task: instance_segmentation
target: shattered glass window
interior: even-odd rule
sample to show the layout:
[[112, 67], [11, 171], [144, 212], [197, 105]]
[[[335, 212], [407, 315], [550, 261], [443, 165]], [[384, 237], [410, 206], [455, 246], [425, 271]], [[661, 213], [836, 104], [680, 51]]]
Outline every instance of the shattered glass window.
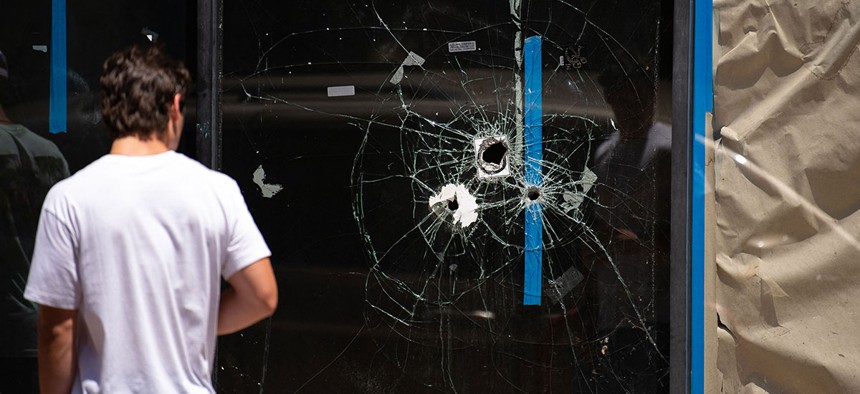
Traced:
[[241, 333], [220, 339], [216, 380], [221, 392], [275, 391], [288, 392], [662, 392], [668, 389], [669, 222], [670, 148], [669, 102], [670, 48], [670, 2], [650, 1], [292, 1], [225, 2], [223, 28], [223, 170], [238, 180], [250, 208], [271, 248], [282, 297], [276, 316]]

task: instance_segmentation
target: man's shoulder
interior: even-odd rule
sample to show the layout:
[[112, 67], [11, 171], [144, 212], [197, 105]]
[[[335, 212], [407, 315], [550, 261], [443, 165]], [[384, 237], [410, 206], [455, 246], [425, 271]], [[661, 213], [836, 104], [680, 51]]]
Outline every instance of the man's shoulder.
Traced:
[[[96, 160], [69, 177], [58, 182], [51, 188], [45, 200], [45, 208], [49, 210], [88, 206], [101, 203], [108, 199], [125, 196], [129, 193], [144, 193], [148, 190], [158, 189], [158, 185], [179, 185], [175, 190], [182, 195], [190, 195], [191, 191], [199, 198], [207, 194], [214, 196], [220, 200], [241, 193], [235, 180], [224, 174], [210, 169], [198, 162], [181, 154], [172, 154], [163, 158], [158, 165], [163, 167], [157, 173], [162, 175], [137, 177], [139, 168], [134, 166], [142, 163], [128, 163], [125, 157], [117, 157], [113, 155], [106, 155]], [[128, 190], [130, 183], [140, 187], [132, 187]]]
[[[180, 179], [185, 183], [200, 185], [202, 183], [221, 188], [237, 188], [235, 180], [224, 174], [208, 168], [197, 161], [179, 153], [169, 152], [163, 156], [155, 157], [133, 157], [118, 155], [105, 155], [89, 164], [59, 184], [61, 189], [89, 188], [95, 183], [103, 183], [120, 178], [135, 179], [147, 170], [160, 169], [159, 173], [168, 178]], [[167, 179], [159, 179], [160, 182]]]
[[11, 155], [18, 155], [18, 149], [15, 143], [11, 134], [4, 129], [5, 128], [0, 127], [0, 156]]
[[211, 169], [199, 162], [180, 153], [174, 153], [172, 160], [174, 160], [178, 171], [177, 176], [185, 177], [206, 183], [217, 188], [222, 189], [226, 188], [231, 190], [238, 187], [234, 179], [225, 174]]
[[[56, 157], [63, 158], [62, 154], [55, 144], [49, 140], [33, 132], [22, 125], [18, 124], [6, 124], [0, 126], [0, 139], [4, 139], [8, 142], [16, 140], [32, 156], [38, 157], [43, 156]], [[10, 146], [9, 143], [0, 143], [0, 145]], [[10, 145], [14, 149], [15, 145], [13, 141]]]

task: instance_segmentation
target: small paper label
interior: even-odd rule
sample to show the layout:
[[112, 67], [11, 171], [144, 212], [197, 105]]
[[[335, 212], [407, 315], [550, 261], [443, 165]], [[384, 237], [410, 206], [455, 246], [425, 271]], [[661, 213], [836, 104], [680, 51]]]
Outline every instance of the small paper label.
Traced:
[[459, 42], [448, 42], [448, 49], [450, 53], [463, 52], [469, 52], [477, 50], [476, 41], [463, 41]]
[[354, 85], [349, 85], [347, 86], [333, 86], [327, 88], [327, 93], [328, 97], [355, 96], [355, 89]]

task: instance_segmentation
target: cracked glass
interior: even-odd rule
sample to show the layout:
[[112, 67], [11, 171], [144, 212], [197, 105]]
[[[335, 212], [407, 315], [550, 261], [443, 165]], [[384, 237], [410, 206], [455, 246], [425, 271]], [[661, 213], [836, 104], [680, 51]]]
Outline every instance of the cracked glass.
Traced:
[[663, 392], [668, 390], [669, 161], [671, 129], [669, 121], [671, 1], [525, 1], [458, 1], [228, 2], [224, 3], [222, 101], [224, 171], [238, 180], [250, 209], [270, 245], [281, 292], [279, 309], [273, 317], [241, 333], [220, 339], [216, 381], [221, 392], [275, 391], [282, 392]]

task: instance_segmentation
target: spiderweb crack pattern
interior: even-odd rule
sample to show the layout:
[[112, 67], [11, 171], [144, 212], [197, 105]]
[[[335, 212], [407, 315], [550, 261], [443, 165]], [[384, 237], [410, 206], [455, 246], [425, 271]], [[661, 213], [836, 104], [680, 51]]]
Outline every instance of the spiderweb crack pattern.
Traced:
[[[238, 78], [244, 103], [284, 107], [347, 123], [362, 134], [351, 167], [352, 213], [368, 262], [364, 285], [364, 323], [354, 339], [367, 335], [376, 347], [369, 369], [394, 367], [393, 388], [407, 382], [432, 391], [474, 391], [483, 386], [467, 373], [469, 359], [489, 370], [492, 387], [524, 392], [551, 391], [553, 385], [588, 392], [611, 387], [634, 392], [640, 375], [667, 373], [664, 341], [655, 330], [664, 301], [658, 297], [658, 264], [653, 223], [659, 220], [653, 193], [658, 174], [647, 163], [636, 165], [629, 177], [607, 172], [607, 162], [626, 163], [612, 157], [613, 148], [601, 148], [613, 133], [654, 111], [655, 26], [614, 28], [609, 6], [596, 1], [582, 6], [566, 1], [524, 2], [512, 0], [495, 8], [426, 2], [403, 8], [377, 2], [350, 2], [342, 7], [343, 17], [324, 28], [291, 32], [260, 46], [255, 70]], [[535, 34], [544, 38], [542, 183], [536, 191], [524, 178], [522, 39]], [[355, 79], [356, 100], [371, 108], [367, 111], [317, 101], [279, 90], [279, 80], [316, 69], [348, 74]], [[525, 216], [529, 204], [541, 204], [543, 232], [544, 306], [522, 307]], [[315, 60], [272, 64], [276, 54], [296, 39], [325, 43], [348, 36], [367, 45], [367, 54], [344, 57], [320, 44]], [[480, 177], [476, 149], [483, 138], [505, 140], [507, 176]], [[466, 225], [454, 218], [459, 205], [430, 203], [448, 186], [464, 188], [477, 204], [477, 220]], [[622, 14], [646, 15], [641, 24], [656, 23], [655, 4], [618, 2], [631, 9]], [[646, 251], [633, 272], [615, 257], [623, 247]], [[299, 388], [307, 386], [348, 351], [344, 349]], [[473, 43], [473, 51], [451, 52], [448, 43]], [[621, 241], [613, 234], [621, 230], [635, 233], [633, 239]], [[534, 372], [535, 379], [515, 377], [521, 367]], [[611, 94], [626, 96], [624, 106], [615, 106]], [[623, 353], [645, 354], [644, 359], [626, 360]], [[629, 368], [632, 362], [649, 363], [655, 367]]]

